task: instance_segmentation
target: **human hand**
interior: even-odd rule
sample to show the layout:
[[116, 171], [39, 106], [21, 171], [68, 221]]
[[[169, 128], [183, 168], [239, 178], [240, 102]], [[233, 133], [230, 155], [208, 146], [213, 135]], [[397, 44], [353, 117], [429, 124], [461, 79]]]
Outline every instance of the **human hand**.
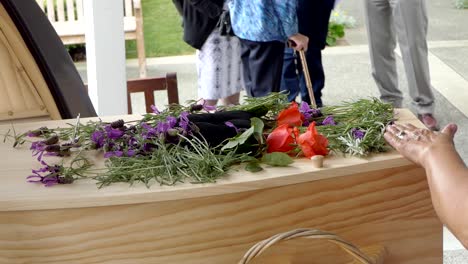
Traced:
[[418, 128], [410, 124], [395, 124], [387, 126], [384, 136], [388, 143], [392, 146], [404, 156], [419, 165], [426, 167], [426, 160], [431, 156], [430, 153], [437, 150], [439, 155], [443, 155], [447, 151], [452, 151], [454, 148], [453, 138], [457, 130], [457, 125], [453, 124], [449, 124], [440, 132], [435, 132], [428, 129]]
[[290, 47], [298, 51], [302, 50], [307, 51], [309, 39], [308, 37], [299, 33], [298, 33], [289, 37], [289, 39]]

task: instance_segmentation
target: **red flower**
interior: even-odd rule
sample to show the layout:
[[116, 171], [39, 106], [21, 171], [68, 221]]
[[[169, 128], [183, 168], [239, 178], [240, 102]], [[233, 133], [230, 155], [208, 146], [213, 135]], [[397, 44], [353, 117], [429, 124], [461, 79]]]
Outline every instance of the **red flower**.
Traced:
[[324, 156], [328, 154], [327, 145], [328, 147], [328, 141], [326, 137], [318, 133], [315, 127], [315, 122], [312, 122], [309, 126], [306, 132], [302, 134], [298, 137], [297, 142], [301, 148], [304, 155], [308, 158], [317, 155], [322, 155]]
[[279, 126], [271, 132], [268, 136], [266, 141], [268, 145], [267, 153], [276, 152], [288, 152], [294, 149], [295, 142], [298, 135], [298, 130], [296, 127], [292, 128], [286, 123]]
[[292, 102], [290, 106], [279, 113], [277, 120], [278, 126], [282, 125], [283, 124], [287, 124], [290, 126], [301, 126], [302, 123], [304, 119], [304, 116], [300, 113], [299, 108], [296, 102]]

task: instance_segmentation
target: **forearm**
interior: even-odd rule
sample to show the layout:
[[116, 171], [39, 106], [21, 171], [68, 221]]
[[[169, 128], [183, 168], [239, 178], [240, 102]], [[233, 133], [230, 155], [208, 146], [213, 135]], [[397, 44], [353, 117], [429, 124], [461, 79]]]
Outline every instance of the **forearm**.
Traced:
[[458, 154], [453, 146], [438, 146], [439, 149], [430, 150], [427, 154], [427, 158], [423, 164], [426, 169], [429, 184], [434, 207], [441, 221], [451, 230], [464, 246], [468, 248], [468, 169]]

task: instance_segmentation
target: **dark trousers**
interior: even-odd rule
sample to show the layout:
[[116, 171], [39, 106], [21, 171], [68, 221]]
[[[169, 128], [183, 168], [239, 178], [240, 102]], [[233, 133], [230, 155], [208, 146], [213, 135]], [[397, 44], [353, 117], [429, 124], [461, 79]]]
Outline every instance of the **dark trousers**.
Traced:
[[242, 52], [241, 56], [243, 65], [243, 69], [245, 84], [246, 94], [251, 97], [260, 97], [269, 95], [272, 92], [280, 92], [281, 76], [284, 52], [285, 44], [279, 41], [267, 42], [256, 42], [243, 39], [240, 39]]
[[[284, 57], [281, 86], [281, 91], [285, 91], [289, 92], [288, 97], [288, 101], [294, 101], [300, 92], [301, 100], [310, 104], [311, 102], [306, 84], [305, 79], [300, 60], [299, 54], [293, 55], [293, 49], [287, 48], [284, 52]], [[316, 103], [319, 108], [323, 105], [321, 98], [322, 96], [322, 90], [325, 84], [325, 77], [322, 62], [321, 49], [309, 49], [306, 53], [306, 58], [313, 89]], [[296, 61], [298, 64], [296, 73]]]
[[[306, 53], [306, 58], [315, 98], [318, 107], [322, 107], [322, 93], [325, 83], [325, 76], [322, 63], [321, 51], [325, 46], [330, 16], [335, 0], [323, 0], [317, 1], [303, 0], [299, 0], [298, 14], [299, 32], [309, 37], [309, 47]], [[294, 101], [299, 93], [301, 94], [301, 100], [310, 104], [310, 97], [306, 85], [299, 55], [297, 53], [297, 60], [293, 55], [293, 50], [287, 47], [284, 52], [284, 60], [282, 72], [281, 90], [289, 92], [288, 100]], [[297, 67], [295, 63], [296, 59]]]

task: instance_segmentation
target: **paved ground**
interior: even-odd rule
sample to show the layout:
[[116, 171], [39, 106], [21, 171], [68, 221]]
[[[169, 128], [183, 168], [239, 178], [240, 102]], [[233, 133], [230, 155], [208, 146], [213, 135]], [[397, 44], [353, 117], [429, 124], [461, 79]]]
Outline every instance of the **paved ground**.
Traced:
[[[429, 0], [428, 5], [430, 22], [429, 31], [430, 63], [433, 87], [436, 97], [436, 116], [442, 125], [452, 122], [459, 124], [459, 131], [455, 140], [459, 151], [464, 161], [468, 164], [468, 103], [468, 31], [466, 27], [468, 23], [468, 10], [458, 10], [453, 8], [451, 1], [443, 0]], [[370, 75], [370, 65], [367, 47], [367, 38], [364, 23], [363, 8], [359, 1], [343, 1], [342, 8], [355, 18], [358, 23], [356, 28], [347, 31], [346, 41], [351, 45], [329, 48], [325, 51], [323, 57], [327, 78], [326, 87], [323, 98], [325, 104], [336, 104], [348, 99], [379, 96], [374, 82]], [[180, 98], [182, 102], [197, 98], [196, 76], [195, 67], [195, 56], [184, 56], [180, 57], [153, 58], [148, 59], [148, 76], [163, 75], [167, 72], [177, 72]], [[468, 263], [468, 253], [448, 231], [444, 229], [444, 262], [449, 264]], [[408, 88], [401, 59], [398, 64], [398, 72], [400, 76], [400, 86], [406, 97], [404, 107], [412, 108], [408, 99]], [[127, 67], [127, 76], [134, 79], [137, 75], [137, 61], [129, 61]], [[143, 97], [138, 95], [132, 98], [136, 112], [144, 112]], [[162, 93], [156, 95], [158, 105], [162, 106], [167, 103], [166, 96]], [[76, 65], [86, 82], [86, 70], [83, 62]]]

